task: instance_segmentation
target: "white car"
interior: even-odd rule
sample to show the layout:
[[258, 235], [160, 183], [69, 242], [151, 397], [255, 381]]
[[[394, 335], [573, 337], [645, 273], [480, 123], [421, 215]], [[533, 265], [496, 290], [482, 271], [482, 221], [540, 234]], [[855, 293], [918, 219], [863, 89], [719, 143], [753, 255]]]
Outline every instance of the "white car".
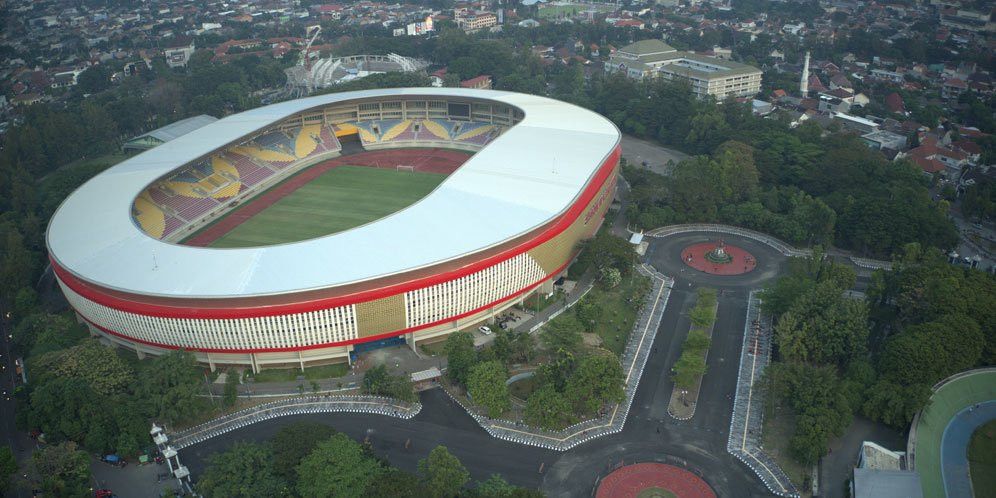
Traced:
[[487, 326], [479, 326], [479, 331], [485, 335], [491, 335], [492, 333], [491, 329]]

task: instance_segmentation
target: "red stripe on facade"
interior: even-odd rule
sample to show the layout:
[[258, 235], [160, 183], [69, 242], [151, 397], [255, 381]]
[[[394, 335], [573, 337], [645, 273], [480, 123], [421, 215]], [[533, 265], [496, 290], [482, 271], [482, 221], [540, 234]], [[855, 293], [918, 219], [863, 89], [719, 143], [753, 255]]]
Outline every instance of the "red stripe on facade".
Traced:
[[592, 181], [566, 213], [551, 227], [538, 236], [517, 246], [492, 256], [469, 264], [458, 269], [398, 284], [332, 297], [300, 302], [256, 307], [202, 308], [181, 307], [130, 301], [103, 292], [96, 286], [77, 278], [59, 265], [51, 255], [49, 259], [58, 278], [75, 292], [93, 302], [121, 311], [156, 317], [187, 319], [230, 319], [262, 317], [302, 313], [365, 302], [391, 296], [457, 279], [500, 263], [528, 251], [562, 233], [579, 217], [583, 214], [587, 206], [611, 177], [618, 163], [622, 151], [618, 144], [613, 151], [603, 162]]
[[552, 278], [565, 269], [571, 260], [570, 259], [549, 275], [508, 296], [467, 312], [448, 318], [425, 324], [396, 331], [359, 338], [346, 341], [300, 346], [269, 348], [235, 348], [231, 349], [219, 348], [209, 348], [183, 347], [163, 344], [136, 338], [105, 328], [79, 313], [76, 313], [94, 327], [106, 333], [127, 341], [164, 349], [174, 350], [181, 349], [192, 351], [210, 353], [227, 353], [231, 354], [288, 352], [303, 351], [335, 347], [341, 347], [349, 345], [368, 342], [403, 335], [457, 320], [470, 316], [502, 303], [509, 301], [535, 288], [548, 279]]

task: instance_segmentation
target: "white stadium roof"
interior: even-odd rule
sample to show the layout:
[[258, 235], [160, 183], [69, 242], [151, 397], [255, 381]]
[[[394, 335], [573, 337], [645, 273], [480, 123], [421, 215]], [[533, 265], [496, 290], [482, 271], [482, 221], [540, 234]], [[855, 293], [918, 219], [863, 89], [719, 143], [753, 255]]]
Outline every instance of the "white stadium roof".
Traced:
[[[64, 201], [51, 220], [47, 236], [50, 253], [59, 265], [81, 279], [108, 288], [136, 294], [188, 298], [224, 298], [283, 294], [356, 283], [449, 261], [492, 247], [538, 228], [568, 209], [619, 142], [620, 136], [615, 126], [600, 115], [576, 106], [538, 96], [494, 91], [440, 88], [411, 88], [338, 93], [274, 104], [227, 117], [120, 163], [87, 182]], [[525, 117], [472, 157], [427, 196], [407, 208], [360, 227], [305, 241], [261, 247], [223, 249], [183, 246], [157, 240], [144, 233], [131, 218], [133, 200], [143, 189], [170, 171], [298, 113], [336, 103], [367, 98], [389, 99], [398, 96], [487, 99], [519, 108]]]

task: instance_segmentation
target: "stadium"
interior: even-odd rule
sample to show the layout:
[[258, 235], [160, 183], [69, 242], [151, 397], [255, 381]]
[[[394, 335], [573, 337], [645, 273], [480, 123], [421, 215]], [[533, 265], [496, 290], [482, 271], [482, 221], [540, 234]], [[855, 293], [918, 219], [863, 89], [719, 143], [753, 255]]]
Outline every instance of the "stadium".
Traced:
[[339, 93], [284, 102], [229, 116], [131, 158], [99, 174], [68, 197], [54, 215], [46, 233], [51, 264], [65, 297], [93, 333], [145, 355], [183, 348], [206, 364], [242, 364], [253, 368], [301, 366], [344, 360], [359, 346], [386, 340], [413, 344], [477, 325], [536, 292], [548, 292], [578, 251], [578, 243], [596, 232], [614, 196], [621, 138], [614, 124], [589, 110], [542, 97], [504, 92], [441, 88], [410, 88]]

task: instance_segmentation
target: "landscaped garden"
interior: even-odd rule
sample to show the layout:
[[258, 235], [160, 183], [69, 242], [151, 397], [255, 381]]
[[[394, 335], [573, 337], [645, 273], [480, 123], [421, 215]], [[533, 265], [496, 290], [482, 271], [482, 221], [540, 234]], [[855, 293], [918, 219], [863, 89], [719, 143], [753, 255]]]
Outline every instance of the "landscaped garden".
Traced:
[[[634, 272], [635, 253], [626, 241], [603, 232], [588, 242], [577, 263], [596, 278], [595, 286], [582, 300], [544, 325], [535, 338], [530, 334], [497, 330], [493, 344], [475, 351], [471, 334], [461, 331], [448, 337], [443, 348], [448, 358], [447, 374], [450, 392], [464, 399], [490, 417], [524, 422], [536, 427], [558, 429], [601, 415], [606, 407], [622, 400], [624, 376], [619, 357], [629, 336], [637, 313], [650, 286], [649, 279]], [[506, 384], [511, 374], [535, 370], [535, 376]], [[520, 402], [512, 403], [513, 397]]]

